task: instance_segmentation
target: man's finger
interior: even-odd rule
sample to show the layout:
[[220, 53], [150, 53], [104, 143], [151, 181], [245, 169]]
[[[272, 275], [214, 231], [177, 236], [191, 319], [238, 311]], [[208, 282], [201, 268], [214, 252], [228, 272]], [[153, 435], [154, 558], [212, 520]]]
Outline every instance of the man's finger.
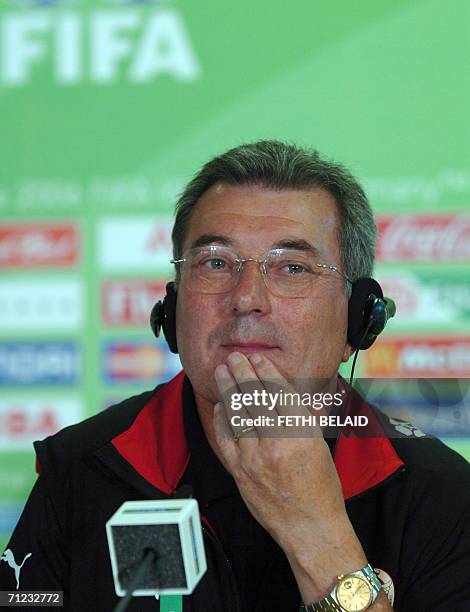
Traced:
[[280, 415], [291, 415], [308, 416], [310, 413], [307, 407], [301, 404], [301, 394], [297, 393], [295, 388], [283, 377], [272, 361], [260, 353], [255, 353], [249, 356], [250, 362], [258, 377], [262, 380], [265, 387], [269, 393], [271, 402], [276, 402], [275, 410]]
[[[277, 417], [276, 404], [269, 401], [266, 389], [264, 384], [264, 380], [260, 379], [250, 361], [246, 355], [239, 353], [232, 353], [227, 360], [231, 375], [236, 379], [239, 388], [241, 392], [240, 403], [242, 403], [246, 412], [254, 423], [259, 438], [270, 438], [277, 435]], [[246, 435], [242, 434], [243, 439], [253, 439], [252, 433], [246, 433]], [[246, 427], [250, 425], [248, 420]]]
[[237, 382], [225, 364], [220, 364], [215, 371], [215, 376], [223, 404], [227, 417], [229, 425], [232, 431], [232, 436], [238, 431], [244, 427], [244, 421], [250, 416], [242, 400], [242, 394], [239, 390]]
[[250, 361], [257, 375], [262, 381], [269, 396], [270, 406], [275, 405], [274, 410], [269, 410], [276, 420], [276, 425], [259, 435], [269, 437], [292, 437], [299, 438], [322, 437], [322, 431], [318, 424], [316, 415], [312, 414], [309, 406], [304, 403], [307, 389], [296, 389], [290, 382], [285, 379], [271, 360], [262, 354], [255, 353], [249, 356]]

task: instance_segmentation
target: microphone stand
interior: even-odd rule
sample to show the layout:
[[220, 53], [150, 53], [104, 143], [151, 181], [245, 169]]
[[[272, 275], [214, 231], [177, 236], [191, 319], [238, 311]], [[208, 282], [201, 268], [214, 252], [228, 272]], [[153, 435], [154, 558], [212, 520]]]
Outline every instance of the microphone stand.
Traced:
[[147, 548], [143, 558], [139, 564], [133, 579], [125, 595], [114, 609], [114, 612], [124, 612], [126, 609], [133, 595], [133, 593], [139, 583], [151, 565], [156, 561], [158, 556], [155, 550], [151, 548]]

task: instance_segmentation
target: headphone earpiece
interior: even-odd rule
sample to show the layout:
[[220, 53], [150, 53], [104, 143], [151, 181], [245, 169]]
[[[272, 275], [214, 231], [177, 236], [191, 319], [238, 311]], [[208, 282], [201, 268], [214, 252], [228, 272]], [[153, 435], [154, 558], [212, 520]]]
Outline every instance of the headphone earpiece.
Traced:
[[367, 349], [373, 344], [377, 337], [383, 330], [389, 318], [393, 317], [395, 313], [395, 305], [391, 299], [384, 298], [382, 290], [378, 282], [372, 278], [364, 277], [355, 281], [352, 285], [352, 292], [349, 300], [348, 311], [348, 342], [354, 350], [360, 349], [363, 350]]
[[166, 284], [166, 294], [162, 302], [160, 299], [153, 307], [150, 316], [150, 326], [155, 336], [159, 337], [161, 329], [162, 330], [172, 353], [178, 353], [176, 334], [176, 305], [177, 293], [174, 281]]

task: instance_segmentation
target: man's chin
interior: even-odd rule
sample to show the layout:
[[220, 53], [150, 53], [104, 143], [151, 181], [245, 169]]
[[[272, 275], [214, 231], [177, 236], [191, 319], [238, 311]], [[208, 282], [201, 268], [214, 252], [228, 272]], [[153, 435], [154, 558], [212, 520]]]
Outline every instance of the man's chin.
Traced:
[[185, 373], [191, 383], [195, 397], [199, 403], [202, 399], [203, 402], [213, 405], [220, 400], [217, 387], [214, 376], [215, 367], [211, 372], [204, 372], [196, 368], [194, 375], [186, 370]]
[[221, 400], [219, 396], [215, 393], [210, 390], [205, 389], [199, 390], [193, 387], [195, 399], [199, 409], [203, 407], [212, 409], [215, 404]]

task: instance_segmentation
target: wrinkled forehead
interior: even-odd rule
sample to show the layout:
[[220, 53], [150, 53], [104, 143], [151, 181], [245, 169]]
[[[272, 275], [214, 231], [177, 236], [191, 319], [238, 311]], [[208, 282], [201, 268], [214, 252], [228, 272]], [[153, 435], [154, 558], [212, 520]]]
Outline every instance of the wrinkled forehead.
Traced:
[[307, 242], [322, 256], [330, 261], [339, 261], [339, 247], [338, 240], [339, 216], [335, 199], [323, 189], [295, 190], [276, 190], [258, 186], [234, 186], [218, 183], [205, 192], [193, 209], [187, 229], [183, 250], [198, 246], [202, 237], [212, 236], [223, 238], [223, 244], [238, 250], [239, 254], [252, 256], [278, 246], [280, 242], [297, 241]]

